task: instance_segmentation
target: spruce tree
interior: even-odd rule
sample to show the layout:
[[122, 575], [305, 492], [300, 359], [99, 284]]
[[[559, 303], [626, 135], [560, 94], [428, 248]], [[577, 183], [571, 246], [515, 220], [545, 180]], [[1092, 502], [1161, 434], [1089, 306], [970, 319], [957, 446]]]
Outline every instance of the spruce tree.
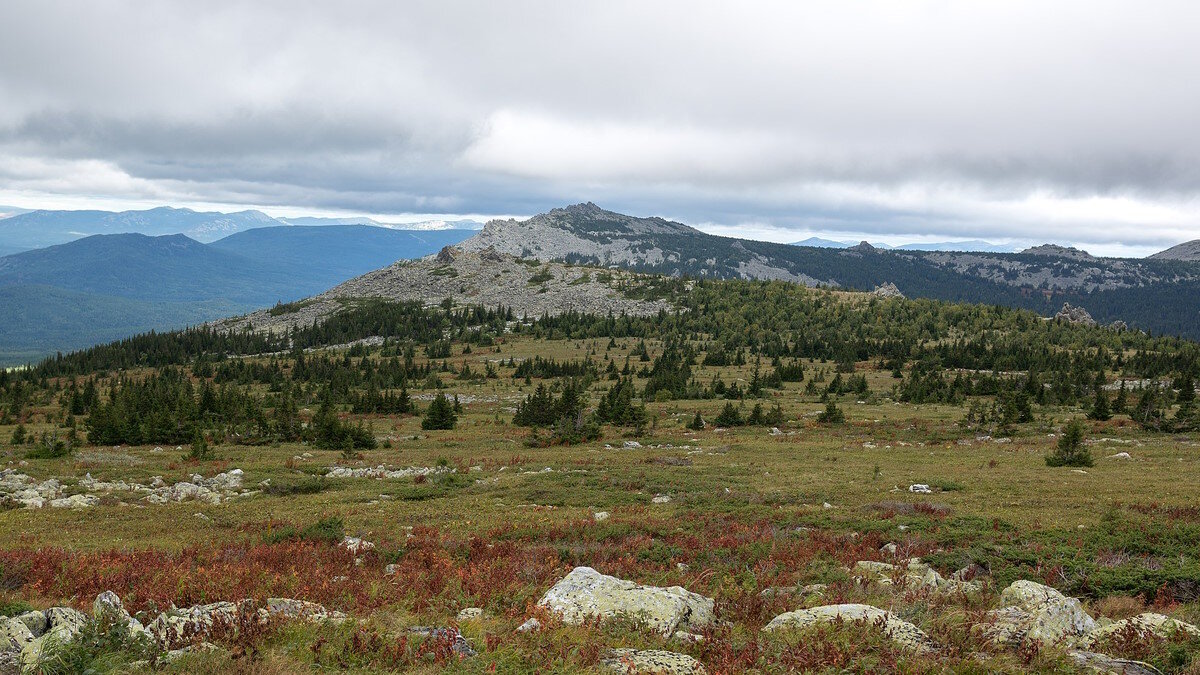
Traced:
[[452, 402], [444, 394], [439, 392], [430, 405], [421, 423], [422, 429], [427, 430], [449, 430], [454, 428], [457, 420], [457, 416], [454, 411]]
[[829, 424], [840, 424], [845, 422], [845, 413], [838, 407], [834, 401], [830, 400], [827, 404], [825, 410], [818, 415], [818, 422]]
[[1112, 418], [1112, 413], [1107, 396], [1101, 387], [1097, 387], [1094, 403], [1088, 413], [1087, 418], [1098, 421], [1106, 421]]
[[1084, 427], [1083, 422], [1077, 419], [1070, 422], [1059, 439], [1055, 451], [1045, 457], [1045, 464], [1052, 467], [1068, 466], [1073, 467], [1089, 467], [1093, 465], [1093, 461], [1090, 450], [1083, 443]]

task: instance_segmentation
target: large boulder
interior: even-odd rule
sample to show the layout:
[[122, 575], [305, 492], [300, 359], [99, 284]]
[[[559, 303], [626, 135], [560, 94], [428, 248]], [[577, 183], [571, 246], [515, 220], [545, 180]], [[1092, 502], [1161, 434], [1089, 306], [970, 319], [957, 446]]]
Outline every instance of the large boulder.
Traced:
[[628, 675], [705, 675], [704, 666], [691, 656], [663, 650], [643, 650], [623, 648], [607, 650], [599, 663], [600, 669]]
[[670, 635], [676, 631], [701, 629], [714, 621], [713, 600], [677, 586], [665, 588], [639, 585], [633, 582], [602, 574], [589, 567], [577, 567], [550, 589], [537, 603], [559, 617], [564, 623], [578, 625], [590, 619], [604, 619], [625, 617], [642, 621], [649, 628], [665, 636]]
[[936, 646], [928, 635], [913, 624], [899, 618], [890, 612], [870, 605], [860, 604], [838, 604], [793, 611], [776, 616], [764, 627], [764, 631], [807, 628], [815, 625], [842, 622], [860, 622], [881, 627], [892, 641], [904, 648], [921, 653], [930, 653], [936, 651]]
[[1001, 591], [1001, 608], [988, 613], [992, 623], [985, 630], [985, 634], [998, 644], [1015, 645], [1034, 643], [1045, 646], [1073, 640], [1094, 631], [1097, 623], [1084, 611], [1078, 599], [1068, 597], [1053, 588], [1029, 580], [1020, 580]]
[[1200, 638], [1200, 628], [1158, 613], [1144, 613], [1137, 616], [1097, 627], [1085, 636], [1082, 644], [1089, 648], [1103, 643], [1114, 636], [1132, 632], [1140, 637], [1169, 638], [1179, 633], [1191, 638]]

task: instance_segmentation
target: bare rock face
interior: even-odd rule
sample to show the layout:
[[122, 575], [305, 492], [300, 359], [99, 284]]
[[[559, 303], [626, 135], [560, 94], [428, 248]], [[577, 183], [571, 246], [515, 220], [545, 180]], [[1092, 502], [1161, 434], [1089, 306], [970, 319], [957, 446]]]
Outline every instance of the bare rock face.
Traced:
[[714, 621], [713, 600], [677, 586], [665, 588], [639, 585], [633, 582], [602, 574], [589, 567], [577, 567], [550, 589], [541, 599], [538, 604], [560, 617], [564, 623], [578, 625], [590, 619], [607, 619], [621, 617], [642, 621], [647, 628], [668, 637], [678, 630], [694, 630], [703, 628]]
[[838, 604], [793, 611], [776, 616], [763, 628], [764, 632], [791, 629], [801, 629], [816, 625], [843, 622], [862, 622], [869, 625], [880, 626], [894, 643], [902, 647], [920, 653], [931, 653], [936, 651], [936, 646], [928, 635], [913, 624], [899, 618], [890, 612], [870, 605], [860, 604]]
[[1071, 324], [1077, 324], [1089, 326], [1094, 326], [1098, 324], [1084, 308], [1070, 305], [1070, 303], [1064, 303], [1062, 309], [1055, 315], [1054, 319], [1060, 321], [1064, 321]]
[[707, 672], [701, 663], [689, 655], [661, 650], [643, 650], [622, 648], [610, 650], [604, 654], [599, 664], [602, 670], [629, 675], [702, 675]]

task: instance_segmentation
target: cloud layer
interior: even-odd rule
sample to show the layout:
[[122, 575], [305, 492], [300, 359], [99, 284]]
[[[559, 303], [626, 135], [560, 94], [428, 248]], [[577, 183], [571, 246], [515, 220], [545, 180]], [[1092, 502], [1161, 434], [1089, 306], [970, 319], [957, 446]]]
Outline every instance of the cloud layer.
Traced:
[[786, 239], [809, 232], [1066, 241], [1112, 249], [1149, 250], [1200, 236], [1200, 89], [1190, 84], [1200, 65], [1192, 27], [1200, 23], [1200, 5], [1182, 2], [749, 2], [743, 3], [151, 2], [73, 3], [17, 0], [0, 6], [0, 202], [70, 199], [247, 205], [322, 211], [527, 214], [585, 198], [619, 210], [675, 217], [723, 231]]

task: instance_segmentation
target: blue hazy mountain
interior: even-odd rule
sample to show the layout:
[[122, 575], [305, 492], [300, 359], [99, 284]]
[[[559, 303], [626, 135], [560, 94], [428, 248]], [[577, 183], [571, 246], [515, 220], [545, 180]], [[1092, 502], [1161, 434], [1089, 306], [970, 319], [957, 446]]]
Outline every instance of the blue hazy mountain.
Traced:
[[138, 233], [155, 236], [169, 234], [183, 234], [196, 241], [210, 242], [237, 232], [258, 227], [278, 225], [278, 221], [259, 211], [250, 210], [232, 213], [205, 212], [167, 207], [146, 210], [115, 212], [88, 210], [75, 211], [37, 210], [0, 219], [0, 246], [30, 249], [55, 245], [98, 234]]
[[317, 284], [314, 292], [325, 290], [341, 281], [389, 265], [399, 259], [416, 258], [435, 253], [445, 246], [456, 244], [475, 234], [473, 230], [460, 229], [410, 231], [363, 225], [326, 225], [317, 227], [283, 226], [255, 229], [232, 235], [209, 245], [213, 249], [256, 260], [271, 260], [304, 275], [305, 281]]
[[[884, 250], [943, 251], [950, 251], [1008, 253], [1016, 252], [1020, 247], [1004, 244], [997, 244], [980, 240], [925, 243], [913, 243], [895, 246], [879, 243], [871, 243], [874, 248]], [[793, 242], [793, 246], [802, 246], [840, 249], [853, 247], [860, 242], [839, 241], [815, 237], [811, 237], [801, 241]]]
[[164, 329], [195, 324], [317, 294], [345, 280], [403, 259], [425, 256], [473, 235], [471, 230], [406, 231], [359, 225], [335, 225], [320, 227], [279, 226], [243, 231], [207, 245], [179, 234], [152, 236], [141, 234], [94, 235], [62, 244], [0, 257], [0, 364], [29, 361], [50, 353], [80, 348], [152, 329]]

